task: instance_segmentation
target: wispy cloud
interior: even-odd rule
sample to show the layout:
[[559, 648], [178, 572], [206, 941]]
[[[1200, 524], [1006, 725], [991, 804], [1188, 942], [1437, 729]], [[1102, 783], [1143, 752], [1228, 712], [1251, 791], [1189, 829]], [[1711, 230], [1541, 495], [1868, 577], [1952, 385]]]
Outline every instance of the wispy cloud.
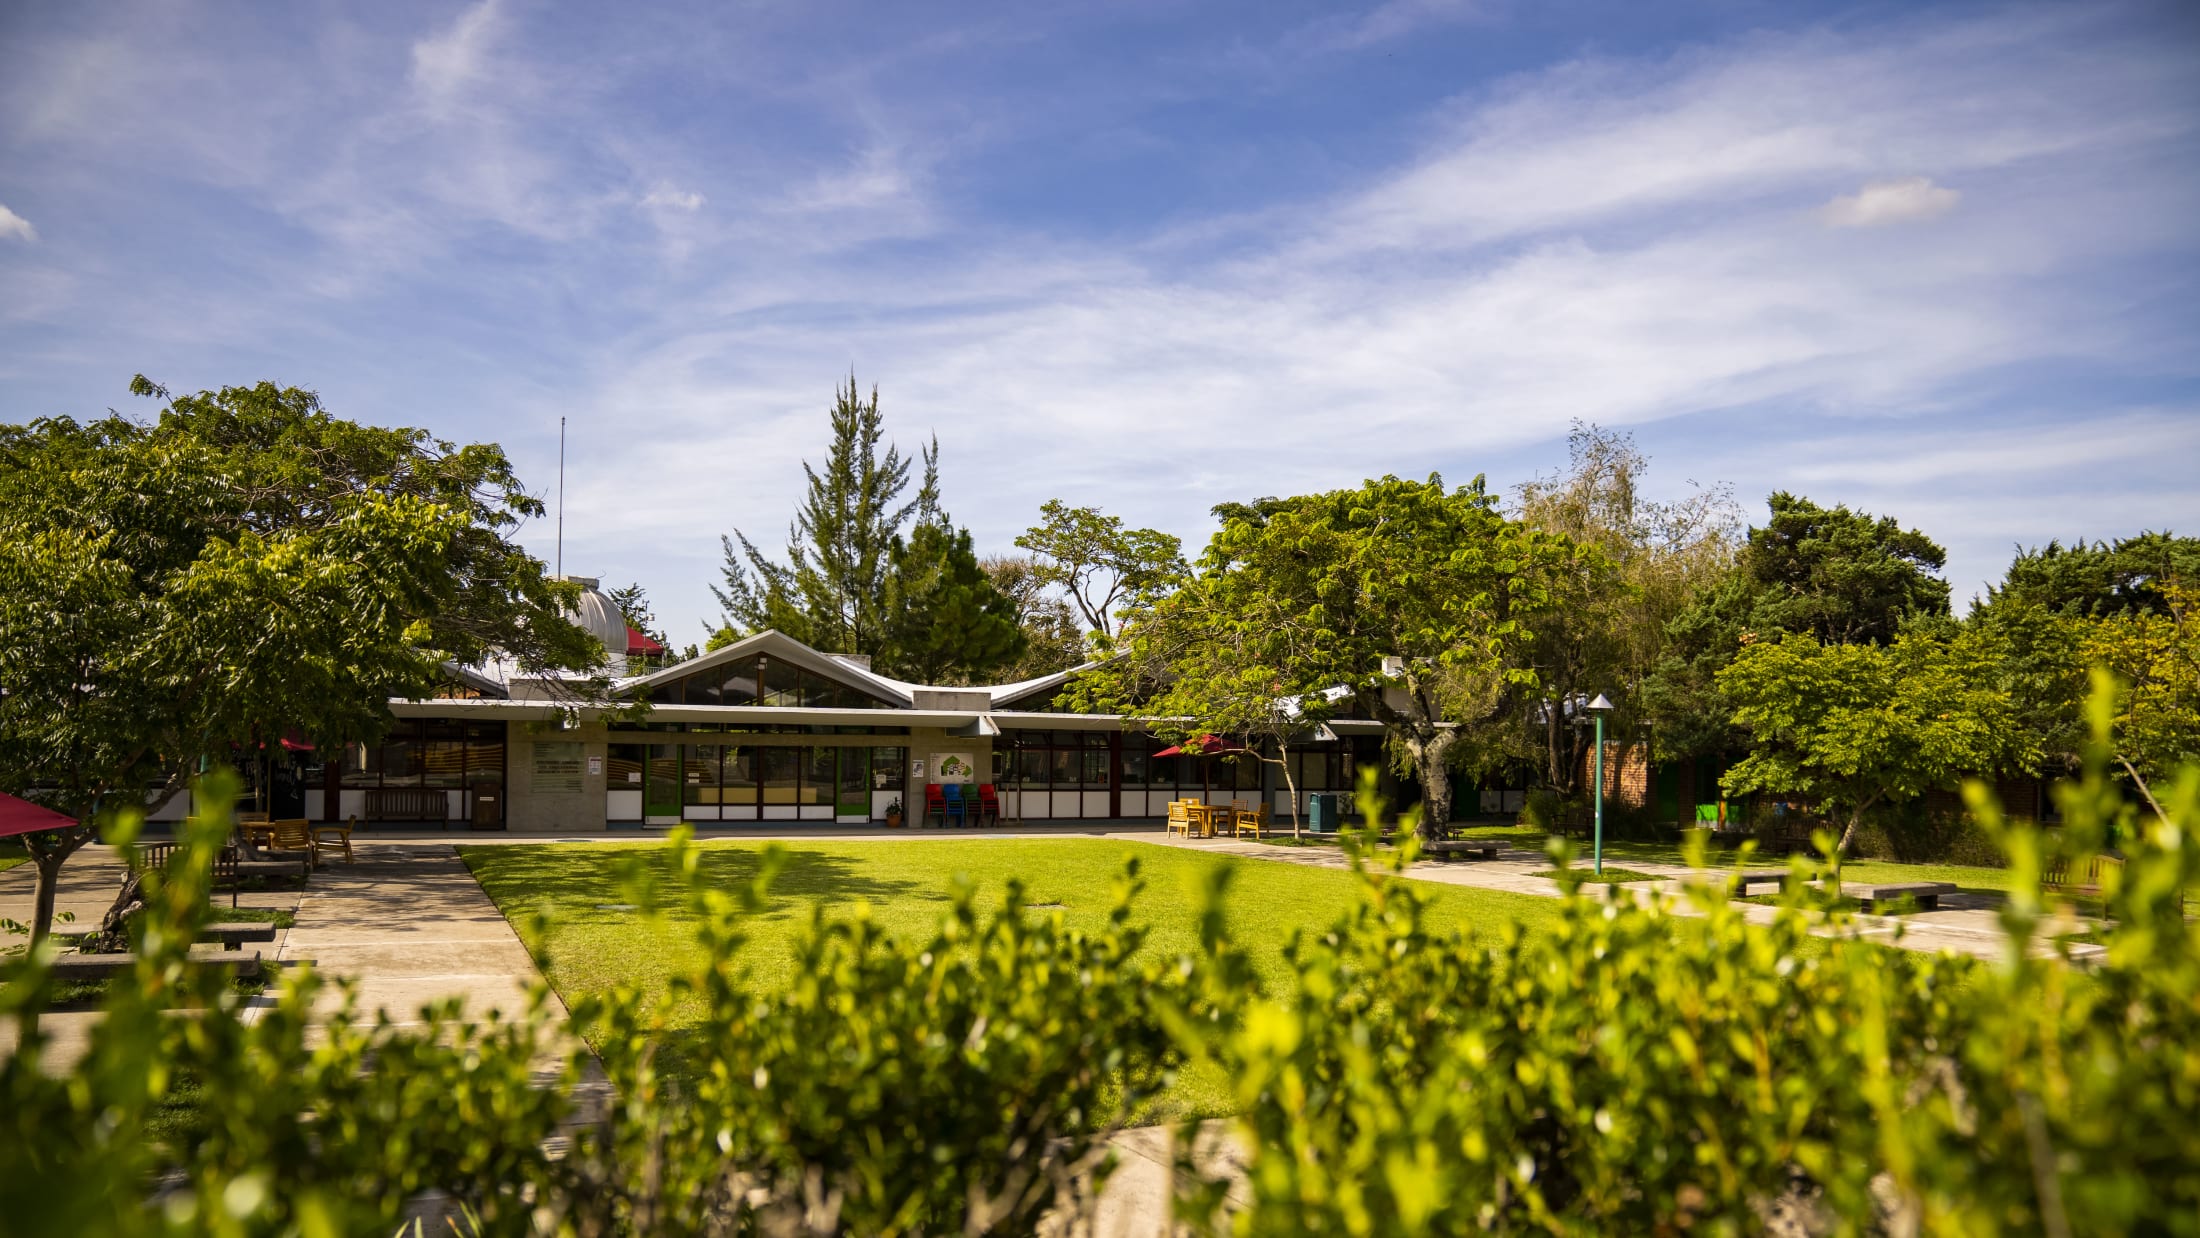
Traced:
[[30, 222], [3, 204], [0, 204], [0, 238], [10, 238], [26, 242], [33, 242], [37, 240], [37, 231]]
[[1873, 227], [1932, 219], [1953, 210], [1962, 197], [1958, 191], [1937, 185], [1927, 176], [1869, 182], [1854, 194], [1836, 197], [1821, 209], [1820, 216], [1831, 227]]

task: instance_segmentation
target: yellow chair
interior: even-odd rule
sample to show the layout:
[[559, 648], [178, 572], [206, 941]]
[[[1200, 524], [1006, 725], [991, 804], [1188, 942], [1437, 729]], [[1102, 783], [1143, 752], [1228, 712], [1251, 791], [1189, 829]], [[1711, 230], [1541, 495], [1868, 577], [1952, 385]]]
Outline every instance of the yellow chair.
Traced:
[[1169, 802], [1166, 823], [1166, 833], [1182, 833], [1189, 838], [1193, 823], [1188, 800], [1174, 800]]

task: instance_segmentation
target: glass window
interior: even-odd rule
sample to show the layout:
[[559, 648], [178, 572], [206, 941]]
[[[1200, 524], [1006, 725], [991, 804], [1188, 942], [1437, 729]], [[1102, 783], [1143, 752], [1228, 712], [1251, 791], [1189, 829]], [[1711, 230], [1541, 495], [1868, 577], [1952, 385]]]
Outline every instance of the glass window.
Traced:
[[684, 685], [684, 703], [691, 705], [718, 705], [722, 703], [722, 689], [715, 676], [707, 674], [686, 675], [680, 682]]
[[768, 806], [790, 806], [796, 804], [804, 749], [793, 747], [761, 747], [755, 750], [757, 754], [763, 803]]
[[1109, 745], [1110, 737], [1109, 733], [1101, 731], [1089, 731], [1081, 733], [1083, 746], [1090, 748], [1099, 748], [1106, 749]]
[[757, 659], [746, 658], [734, 661], [710, 673], [720, 678], [718, 703], [726, 705], [751, 705], [757, 702], [759, 692]]
[[399, 731], [394, 731], [381, 745], [380, 763], [382, 774], [382, 786], [420, 787], [420, 741]]
[[1133, 751], [1125, 751], [1122, 756], [1122, 779], [1125, 786], [1145, 786], [1147, 779], [1148, 753]]
[[800, 803], [811, 805], [829, 805], [833, 803], [837, 784], [837, 748], [818, 746], [800, 750], [807, 753]]
[[876, 747], [871, 750], [870, 764], [872, 789], [876, 791], [899, 791], [904, 790], [907, 766], [907, 749], [899, 747]]
[[458, 787], [464, 785], [465, 765], [465, 746], [462, 740], [433, 739], [424, 741], [419, 750], [423, 785], [430, 787]]
[[381, 764], [382, 750], [380, 746], [354, 743], [346, 747], [342, 771], [342, 785], [346, 787], [377, 787], [381, 785]]
[[1048, 785], [1048, 763], [1049, 755], [1044, 749], [1027, 748], [1016, 751], [1016, 782], [1023, 787], [1043, 788]]
[[1259, 759], [1248, 756], [1239, 758], [1233, 762], [1235, 769], [1235, 789], [1257, 791], [1261, 786], [1262, 763]]
[[682, 774], [683, 792], [683, 804], [702, 805], [715, 805], [719, 803], [720, 749], [715, 745], [689, 745], [684, 749]]
[[752, 747], [737, 747], [727, 746], [722, 749], [720, 790], [722, 803], [753, 807], [757, 801], [757, 749]]
[[1184, 762], [1180, 758], [1172, 756], [1166, 757], [1155, 756], [1150, 759], [1149, 770], [1149, 786], [1160, 788], [1173, 788], [1179, 786]]
[[800, 674], [793, 665], [761, 658], [761, 689], [757, 704], [769, 706], [794, 706], [800, 704]]
[[1106, 788], [1109, 784], [1109, 754], [1105, 749], [1095, 750], [1088, 748], [1082, 752], [1082, 784], [1088, 788]]
[[1078, 751], [1069, 749], [1056, 749], [1048, 752], [1050, 781], [1054, 785], [1060, 787], [1074, 787], [1079, 784], [1081, 771]]
[[642, 783], [643, 758], [646, 748], [638, 744], [610, 744], [607, 749], [606, 784], [610, 790], [640, 790]]

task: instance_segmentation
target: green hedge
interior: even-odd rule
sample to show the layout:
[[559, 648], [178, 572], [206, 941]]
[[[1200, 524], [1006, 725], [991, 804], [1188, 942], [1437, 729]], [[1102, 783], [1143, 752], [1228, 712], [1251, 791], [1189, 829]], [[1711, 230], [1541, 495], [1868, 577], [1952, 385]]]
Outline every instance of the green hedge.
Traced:
[[[625, 875], [629, 900], [693, 912], [709, 960], [668, 995], [618, 991], [579, 1000], [562, 1026], [544, 1002], [477, 1027], [438, 1007], [421, 1026], [312, 1029], [328, 985], [308, 970], [289, 973], [250, 1022], [228, 986], [183, 964], [222, 821], [197, 822], [136, 930], [144, 962], [113, 994], [89, 1056], [66, 1071], [47, 1070], [36, 1035], [0, 1068], [0, 1230], [30, 1233], [391, 1233], [407, 1200], [447, 1192], [479, 1233], [1030, 1233], [1088, 1210], [1111, 1165], [1104, 1143], [1192, 1057], [1217, 1062], [1236, 1083], [1247, 1176], [1238, 1204], [1187, 1160], [1177, 1204], [1185, 1229], [1267, 1234], [1756, 1232], [1785, 1215], [1812, 1232], [2191, 1234], [2200, 1222], [2200, 941], [2183, 901], [2200, 877], [2200, 773], [2167, 794], [2166, 820], [2135, 818], [2097, 768], [2066, 793], [2061, 841], [2081, 852], [2118, 841], [2129, 862], [2105, 901], [2115, 922], [2104, 960], [2081, 967], [2039, 936], [2040, 837], [1972, 799], [2014, 866], [2005, 960], [1986, 964], [1809, 935], [1819, 913], [1794, 901], [1764, 926], [1709, 889], [1678, 907], [1574, 889], [1555, 930], [1438, 934], [1426, 928], [1418, 886], [1354, 848], [1364, 897], [1339, 924], [1291, 943], [1292, 983], [1264, 993], [1211, 890], [1199, 951], [1160, 957], [1136, 925], [1134, 870], [1104, 931], [1081, 933], [1008, 897], [984, 907], [962, 890], [930, 936], [890, 940], [860, 915], [813, 919], [798, 944], [800, 982], [770, 999], [742, 977], [742, 924], [762, 910], [761, 891], [708, 889], [683, 838], [662, 889], [638, 863]], [[45, 955], [6, 963], [0, 1018], [34, 1019], [52, 985]], [[584, 1108], [595, 1065], [581, 1038], [597, 1043], [610, 1097], [601, 1115]], [[691, 995], [709, 1010], [701, 1031], [670, 1032], [672, 1005]]]

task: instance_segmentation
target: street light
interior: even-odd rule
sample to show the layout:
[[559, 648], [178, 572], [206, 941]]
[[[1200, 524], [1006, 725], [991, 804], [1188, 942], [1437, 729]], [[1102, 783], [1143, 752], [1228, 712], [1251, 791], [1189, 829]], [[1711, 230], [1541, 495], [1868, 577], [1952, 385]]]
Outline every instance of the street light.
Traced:
[[1594, 763], [1595, 803], [1594, 861], [1596, 875], [1602, 876], [1602, 862], [1601, 857], [1604, 814], [1604, 716], [1615, 708], [1605, 695], [1599, 693], [1586, 707], [1595, 717], [1595, 759]]

